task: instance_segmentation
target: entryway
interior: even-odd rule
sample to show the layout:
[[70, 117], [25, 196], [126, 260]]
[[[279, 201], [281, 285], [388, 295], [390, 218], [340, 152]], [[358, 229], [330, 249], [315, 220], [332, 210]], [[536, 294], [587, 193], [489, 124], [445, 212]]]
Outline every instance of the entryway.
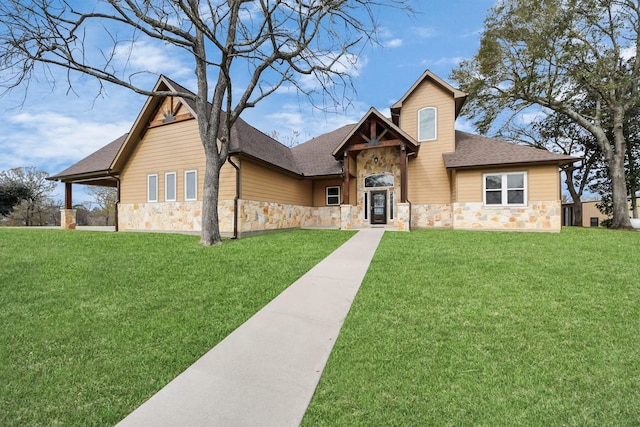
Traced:
[[371, 191], [371, 224], [387, 224], [387, 191]]

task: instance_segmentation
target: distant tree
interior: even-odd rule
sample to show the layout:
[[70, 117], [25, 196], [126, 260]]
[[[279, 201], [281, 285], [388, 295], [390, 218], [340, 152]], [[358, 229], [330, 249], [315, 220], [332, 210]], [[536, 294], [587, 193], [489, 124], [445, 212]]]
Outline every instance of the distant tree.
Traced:
[[[348, 95], [352, 88], [350, 71], [364, 44], [377, 40], [379, 33], [375, 15], [379, 7], [401, 7], [410, 12], [409, 0], [114, 0], [70, 2], [62, 0], [3, 0], [0, 4], [0, 72], [3, 76], [0, 85], [8, 89], [26, 86], [43, 65], [46, 76], [53, 76], [50, 67], [66, 69], [69, 88], [73, 90], [73, 77], [80, 73], [97, 78], [101, 85], [106, 82], [119, 85], [147, 96], [178, 96], [193, 102], [206, 159], [203, 198], [201, 243], [206, 246], [221, 243], [218, 218], [219, 172], [228, 158], [232, 127], [243, 111], [284, 87], [290, 86], [314, 102], [313, 94], [322, 94], [325, 106], [349, 105]], [[197, 89], [195, 93], [183, 91], [152, 91], [135, 83], [138, 76], [149, 71], [133, 68], [133, 60], [120, 67], [117, 61], [121, 52], [134, 49], [140, 41], [148, 42], [159, 41], [190, 59], [195, 72]], [[111, 46], [97, 50], [94, 44], [85, 41], [89, 35], [111, 41]]]
[[49, 198], [49, 196], [56, 186], [55, 182], [45, 180], [50, 175], [44, 171], [40, 171], [35, 167], [23, 167], [19, 168], [15, 168], [0, 172], [0, 182], [8, 182], [20, 187], [27, 189], [27, 197], [22, 200], [22, 202], [15, 206], [10, 216], [15, 220], [22, 224], [27, 226], [48, 224], [50, 218], [48, 213], [53, 204]]
[[[487, 17], [479, 51], [473, 59], [462, 63], [453, 73], [453, 77], [470, 96], [466, 111], [481, 131], [486, 131], [501, 117], [537, 105], [565, 116], [583, 128], [592, 135], [607, 165], [611, 182], [613, 207], [612, 228], [631, 228], [628, 213], [624, 162], [627, 144], [625, 137], [625, 119], [628, 113], [640, 103], [640, 62], [638, 56], [640, 45], [640, 7], [637, 0], [504, 0], [497, 3]], [[610, 115], [610, 128], [602, 124], [606, 114]], [[583, 109], [585, 102], [591, 102], [594, 107], [588, 110]]]
[[15, 206], [29, 197], [29, 189], [25, 186], [16, 182], [1, 180], [0, 183], [0, 216], [6, 216], [11, 214]]
[[[104, 216], [104, 224], [100, 225], [110, 225], [109, 220], [114, 218], [115, 206], [117, 199], [117, 189], [112, 187], [90, 186], [86, 192], [92, 197], [92, 203], [95, 203], [100, 210], [96, 213], [100, 216]], [[93, 208], [92, 213], [96, 210]]]

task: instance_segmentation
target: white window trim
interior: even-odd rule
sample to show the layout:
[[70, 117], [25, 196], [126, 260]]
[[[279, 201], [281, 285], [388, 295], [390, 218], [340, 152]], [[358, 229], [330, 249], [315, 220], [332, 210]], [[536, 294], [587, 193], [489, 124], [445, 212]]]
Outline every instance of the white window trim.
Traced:
[[[167, 172], [169, 173], [165, 173], [165, 201], [170, 202], [175, 202], [177, 199], [177, 176], [176, 172]], [[174, 198], [170, 199], [166, 195], [169, 194], [168, 188], [169, 189], [167, 177], [171, 175], [173, 175], [174, 179], [173, 184], [173, 190]]]
[[[158, 174], [148, 174], [147, 177], [147, 201], [150, 202], [158, 202]], [[155, 178], [155, 199], [150, 198], [150, 192], [151, 188], [150, 184], [150, 180], [151, 176]]]
[[[325, 189], [325, 202], [327, 206], [338, 206], [340, 205], [341, 197], [341, 190], [340, 186], [327, 186]], [[333, 189], [334, 188], [338, 188], [338, 192], [337, 196], [335, 195], [329, 195], [329, 189]], [[329, 203], [329, 197], [337, 197], [338, 199], [338, 203]]]
[[[419, 110], [418, 111], [417, 123], [418, 131], [418, 142], [426, 141], [430, 141], [437, 140], [438, 136], [438, 109], [435, 107], [426, 107]], [[434, 127], [435, 125], [434, 134], [434, 138], [422, 138], [421, 133], [421, 124], [420, 120], [421, 116], [421, 112], [427, 110], [434, 110]]]
[[[515, 172], [505, 172], [483, 173], [483, 202], [486, 207], [520, 207], [528, 205], [528, 175], [526, 171], [519, 171]], [[523, 175], [523, 203], [517, 203], [508, 204], [508, 198], [507, 176], [511, 175]], [[501, 199], [501, 204], [487, 204], [487, 199], [486, 176], [502, 176]], [[497, 189], [493, 190], [497, 192]]]
[[[197, 170], [185, 170], [184, 175], [184, 197], [185, 201], [196, 201], [198, 197], [198, 174]], [[195, 197], [193, 198], [188, 198], [188, 193], [187, 176], [190, 172], [195, 174], [195, 189], [194, 193]]]

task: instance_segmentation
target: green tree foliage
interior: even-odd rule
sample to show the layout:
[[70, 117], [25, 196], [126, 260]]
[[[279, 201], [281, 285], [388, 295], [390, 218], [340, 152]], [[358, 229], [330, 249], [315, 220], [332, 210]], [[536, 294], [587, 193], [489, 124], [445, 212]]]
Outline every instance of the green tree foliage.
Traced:
[[29, 189], [25, 186], [16, 182], [2, 180], [0, 183], [0, 216], [8, 216], [18, 204], [29, 197]]
[[481, 132], [487, 132], [497, 119], [510, 117], [533, 106], [542, 107], [568, 118], [591, 134], [607, 165], [612, 188], [613, 216], [612, 227], [617, 228], [630, 228], [625, 180], [625, 156], [627, 144], [624, 130], [628, 113], [639, 104], [640, 63], [636, 60], [640, 46], [640, 8], [636, 0], [505, 0], [497, 3], [487, 17], [479, 51], [473, 59], [463, 62], [453, 73], [453, 78], [460, 83], [461, 88], [471, 94], [466, 112]]

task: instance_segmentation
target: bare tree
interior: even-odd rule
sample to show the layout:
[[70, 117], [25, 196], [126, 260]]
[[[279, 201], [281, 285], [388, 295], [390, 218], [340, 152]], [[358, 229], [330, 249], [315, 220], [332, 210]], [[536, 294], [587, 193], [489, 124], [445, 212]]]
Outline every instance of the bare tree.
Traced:
[[98, 206], [100, 211], [104, 213], [105, 217], [105, 226], [109, 225], [109, 219], [112, 218], [111, 212], [115, 211], [115, 206], [117, 199], [117, 189], [112, 187], [90, 186], [87, 192], [93, 199], [91, 203], [94, 203]]
[[56, 186], [55, 182], [45, 180], [50, 175], [44, 171], [40, 171], [35, 167], [23, 167], [19, 168], [15, 168], [0, 172], [0, 182], [10, 183], [27, 189], [26, 196], [21, 203], [14, 207], [13, 211], [9, 216], [25, 226], [44, 225], [48, 223], [50, 218], [50, 213], [53, 203], [50, 199], [49, 196]]
[[[217, 210], [220, 168], [227, 161], [231, 128], [244, 109], [251, 107], [283, 86], [290, 85], [305, 95], [323, 94], [325, 105], [337, 105], [350, 102], [345, 97], [353, 91], [348, 70], [355, 62], [364, 43], [375, 42], [378, 35], [375, 14], [380, 6], [408, 7], [408, 0], [109, 0], [97, 2], [75, 2], [73, 6], [63, 0], [4, 0], [0, 5], [0, 71], [5, 77], [2, 83], [6, 89], [26, 86], [38, 71], [36, 64], [42, 64], [47, 69], [61, 67], [70, 71], [66, 83], [73, 89], [73, 71], [99, 78], [101, 91], [105, 82], [116, 84], [147, 96], [178, 96], [194, 101], [206, 162], [201, 243], [209, 245], [221, 243]], [[135, 84], [136, 77], [146, 70], [117, 70], [117, 53], [141, 40], [157, 40], [184, 50], [192, 60], [197, 82], [195, 94], [182, 92], [150, 91]], [[87, 42], [89, 35], [101, 30], [105, 39], [112, 41], [109, 48], [96, 55], [95, 48]], [[313, 86], [300, 84], [302, 76], [312, 77], [317, 83]], [[242, 86], [233, 84], [238, 73], [249, 78]]]

